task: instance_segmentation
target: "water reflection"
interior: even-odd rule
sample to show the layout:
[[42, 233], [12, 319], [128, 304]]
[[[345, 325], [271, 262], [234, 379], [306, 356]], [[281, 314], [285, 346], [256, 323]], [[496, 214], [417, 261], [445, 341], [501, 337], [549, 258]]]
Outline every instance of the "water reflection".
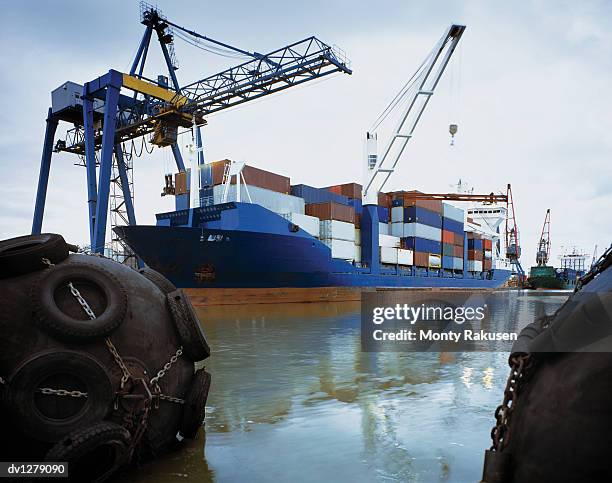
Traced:
[[[199, 311], [214, 353], [207, 365], [214, 378], [207, 409], [206, 432], [179, 451], [124, 477], [125, 481], [192, 481], [205, 482], [332, 481], [339, 482], [404, 481], [441, 481], [456, 482], [479, 481], [483, 449], [488, 447], [494, 409], [500, 400], [507, 375], [507, 353], [361, 353], [359, 303], [327, 303], [204, 308]], [[490, 325], [508, 328], [528, 324], [537, 315], [550, 314], [564, 301], [567, 293], [534, 297], [526, 293], [499, 293]]]

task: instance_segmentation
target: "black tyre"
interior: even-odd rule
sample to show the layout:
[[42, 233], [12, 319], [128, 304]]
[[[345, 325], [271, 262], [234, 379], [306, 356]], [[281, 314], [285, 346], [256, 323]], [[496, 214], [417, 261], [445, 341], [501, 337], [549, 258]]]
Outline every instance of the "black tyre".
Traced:
[[159, 288], [161, 292], [165, 295], [178, 289], [176, 286], [160, 273], [150, 268], [146, 267], [139, 270], [140, 275], [141, 274]]
[[183, 414], [180, 430], [181, 435], [185, 438], [194, 439], [204, 420], [205, 414], [205, 408], [211, 382], [211, 375], [203, 369], [200, 369], [194, 373], [191, 385], [185, 399]]
[[52, 263], [56, 264], [61, 262], [69, 256], [69, 247], [61, 235], [53, 234], [42, 234], [40, 235], [29, 235], [0, 241], [0, 278], [16, 276], [40, 270], [47, 266], [42, 259], [47, 259]]
[[112, 422], [100, 422], [92, 426], [74, 431], [53, 446], [46, 455], [45, 460], [49, 462], [68, 462], [69, 472], [69, 480], [77, 482], [86, 481], [102, 482], [106, 480], [119, 468], [128, 462], [131, 436], [128, 430]]
[[[68, 351], [44, 353], [29, 360], [17, 369], [9, 383], [8, 405], [17, 426], [27, 435], [39, 441], [56, 442], [75, 429], [92, 424], [105, 418], [113, 403], [113, 391], [109, 377], [104, 369], [95, 359], [84, 353]], [[69, 392], [73, 395], [46, 394], [41, 390], [45, 388], [56, 390], [61, 389]], [[86, 397], [82, 396], [76, 397], [76, 392], [85, 393]]]
[[[32, 297], [34, 306], [36, 323], [42, 328], [58, 338], [70, 341], [80, 341], [109, 335], [123, 322], [127, 308], [127, 296], [125, 288], [114, 275], [96, 266], [82, 263], [71, 263], [49, 268], [35, 284]], [[96, 318], [92, 320], [68, 287], [70, 283], [76, 288], [92, 310]]]
[[188, 357], [194, 361], [200, 361], [210, 356], [210, 349], [197, 315], [191, 303], [182, 290], [175, 290], [167, 295], [168, 305], [174, 321], [184, 353]]

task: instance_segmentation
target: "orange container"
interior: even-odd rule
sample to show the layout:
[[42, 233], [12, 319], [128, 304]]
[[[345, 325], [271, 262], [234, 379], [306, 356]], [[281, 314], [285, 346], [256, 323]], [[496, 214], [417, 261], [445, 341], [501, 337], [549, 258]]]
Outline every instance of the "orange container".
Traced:
[[447, 230], [442, 230], [442, 242], [448, 244], [453, 245], [455, 241], [455, 233], [452, 232]]
[[454, 257], [464, 258], [463, 257], [463, 246], [459, 246], [455, 245], [453, 250], [454, 252]]
[[469, 249], [468, 252], [468, 258], [469, 260], [482, 261], [483, 259], [483, 252], [479, 250], [475, 250]]
[[483, 270], [491, 270], [492, 268], [492, 260], [490, 259], [484, 259], [483, 262]]
[[325, 189], [334, 193], [339, 194], [346, 196], [350, 199], [361, 199], [362, 195], [362, 186], [357, 183], [346, 183], [344, 184], [330, 186]]
[[325, 202], [327, 203], [305, 204], [305, 214], [317, 217], [321, 220], [337, 220], [351, 223], [355, 223], [355, 212], [353, 207], [332, 202]]
[[492, 250], [492, 240], [488, 239], [483, 239], [483, 246], [484, 250]]
[[418, 267], [428, 267], [429, 265], [429, 253], [423, 252], [414, 252], [414, 265]]
[[464, 236], [461, 234], [456, 234], [455, 232], [454, 237], [454, 245], [463, 247], [464, 242]]
[[[246, 184], [282, 193], [290, 193], [290, 178], [274, 173], [247, 165], [245, 165], [242, 171]], [[212, 177], [213, 185], [218, 185], [223, 183], [223, 178], [226, 164], [231, 163], [228, 159], [212, 162]], [[232, 175], [232, 184], [236, 184], [236, 177]]]

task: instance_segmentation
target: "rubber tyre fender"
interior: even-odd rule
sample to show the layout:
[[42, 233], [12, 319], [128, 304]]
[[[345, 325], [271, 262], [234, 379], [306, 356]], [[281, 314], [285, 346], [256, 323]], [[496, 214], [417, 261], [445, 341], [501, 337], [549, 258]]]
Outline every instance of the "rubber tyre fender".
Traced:
[[[128, 462], [129, 456], [131, 436], [128, 430], [114, 422], [100, 422], [91, 426], [74, 431], [58, 442], [48, 451], [45, 457], [45, 461], [52, 462], [68, 462], [69, 470], [70, 481], [93, 481], [99, 482], [107, 480], [115, 471]], [[104, 469], [92, 479], [91, 468], [92, 464], [100, 463], [100, 460], [106, 460], [102, 462]], [[105, 458], [100, 458], [95, 451], [100, 451], [106, 446]]]
[[139, 273], [150, 281], [159, 288], [161, 292], [165, 295], [178, 289], [173, 283], [160, 273], [148, 267], [146, 267], [139, 270]]
[[[99, 421], [105, 418], [113, 404], [113, 390], [109, 376], [103, 367], [88, 354], [74, 351], [60, 351], [43, 353], [31, 358], [19, 367], [9, 381], [8, 407], [18, 427], [27, 435], [39, 441], [55, 442], [76, 429]], [[66, 374], [79, 381], [85, 389], [88, 395], [83, 406], [64, 418], [45, 415], [37, 405], [37, 401], [45, 402], [37, 398], [38, 392], [45, 380], [51, 377]], [[69, 396], [41, 395], [40, 398], [65, 397]], [[63, 387], [52, 387], [57, 390]]]
[[211, 375], [203, 369], [199, 369], [193, 374], [191, 385], [185, 399], [181, 424], [179, 431], [184, 438], [193, 439], [202, 425], [204, 420], [206, 403], [211, 383]]
[[[81, 341], [109, 335], [123, 322], [127, 309], [127, 294], [126, 290], [119, 280], [111, 273], [99, 267], [83, 263], [71, 263], [49, 268], [38, 280], [34, 285], [32, 297], [37, 325], [57, 338], [71, 342], [76, 341]], [[83, 319], [74, 317], [62, 311], [58, 305], [55, 296], [55, 290], [72, 282], [78, 290], [79, 281], [93, 284], [103, 293], [106, 305], [99, 314], [94, 310], [96, 320], [87, 318], [75, 298], [74, 303]]]
[[62, 236], [57, 234], [41, 234], [39, 235], [28, 235], [0, 241], [0, 278], [4, 278], [12, 276], [16, 276], [40, 270], [48, 266], [41, 260], [44, 258], [48, 259], [52, 264], [57, 264], [69, 257], [69, 247]]
[[183, 350], [186, 356], [193, 361], [199, 361], [205, 359], [210, 356], [210, 349], [197, 315], [190, 301], [183, 291], [179, 289], [167, 294], [167, 301]]

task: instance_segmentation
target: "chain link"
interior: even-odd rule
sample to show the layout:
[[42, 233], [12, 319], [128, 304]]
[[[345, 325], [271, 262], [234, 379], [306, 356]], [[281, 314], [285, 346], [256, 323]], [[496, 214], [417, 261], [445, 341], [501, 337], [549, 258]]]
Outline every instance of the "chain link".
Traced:
[[5, 379], [0, 376], [0, 383], [1, 385], [5, 385], [8, 383], [6, 383]]
[[96, 316], [91, 308], [87, 302], [82, 296], [76, 287], [75, 288], [71, 281], [68, 285], [71, 293], [77, 300], [85, 312], [91, 320], [95, 320]]
[[38, 391], [39, 392], [46, 395], [67, 396], [78, 398], [87, 398], [89, 394], [76, 390], [71, 391], [63, 389], [39, 388]]
[[150, 380], [150, 384], [157, 385], [159, 380], [164, 377], [166, 373], [177, 360], [183, 353], [183, 349], [181, 345], [170, 359], [157, 374], [155, 377]]
[[41, 258], [42, 263], [48, 266], [48, 267], [52, 267], [55, 265], [47, 258], [43, 258], [45, 257]]
[[183, 404], [185, 403], [184, 399], [179, 398], [162, 394], [158, 394], [157, 397], [161, 400], [163, 400], [179, 404]]
[[516, 404], [520, 388], [525, 379], [525, 372], [531, 366], [532, 360], [530, 354], [519, 354], [511, 357], [510, 362], [511, 368], [504, 392], [504, 398], [501, 405], [497, 407], [495, 412], [496, 424], [491, 433], [492, 443], [491, 450], [501, 451], [507, 446], [510, 435], [510, 423], [512, 414]]

